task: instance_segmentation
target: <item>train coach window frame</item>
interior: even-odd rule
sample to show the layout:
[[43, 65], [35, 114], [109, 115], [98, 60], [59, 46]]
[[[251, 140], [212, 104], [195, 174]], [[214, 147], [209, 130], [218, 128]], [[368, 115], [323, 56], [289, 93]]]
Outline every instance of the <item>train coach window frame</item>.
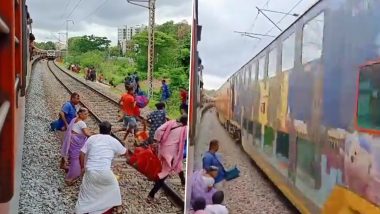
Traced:
[[366, 65], [359, 68], [357, 83], [356, 107], [355, 118], [355, 125], [357, 130], [368, 133], [373, 134], [380, 134], [380, 61]]
[[276, 46], [269, 51], [268, 58], [268, 76], [267, 74], [268, 78], [270, 78], [276, 76], [277, 72], [277, 68], [278, 60], [277, 58], [278, 54], [278, 49]]
[[263, 56], [259, 57], [258, 62], [258, 80], [264, 80], [265, 78], [265, 68], [266, 58], [264, 54]]
[[295, 63], [296, 43], [296, 33], [294, 32], [292, 32], [289, 36], [285, 38], [282, 42], [281, 59], [282, 57], [281, 64], [281, 71], [285, 71], [290, 70], [294, 68]]
[[[316, 144], [310, 140], [297, 136], [296, 141], [296, 184], [298, 187], [297, 183], [300, 182], [312, 189], [314, 189], [315, 185], [317, 181], [316, 176], [315, 166], [316, 162], [317, 148]], [[301, 148], [303, 149], [301, 153]]]
[[[325, 13], [326, 12], [322, 11], [312, 18], [305, 22], [302, 29], [301, 52], [301, 58], [302, 64], [304, 64], [308, 63], [317, 59], [320, 59], [322, 56], [324, 42], [325, 24]], [[317, 23], [322, 21], [322, 25], [320, 27]], [[314, 27], [318, 27], [317, 31]], [[321, 27], [321, 29], [318, 28]]]

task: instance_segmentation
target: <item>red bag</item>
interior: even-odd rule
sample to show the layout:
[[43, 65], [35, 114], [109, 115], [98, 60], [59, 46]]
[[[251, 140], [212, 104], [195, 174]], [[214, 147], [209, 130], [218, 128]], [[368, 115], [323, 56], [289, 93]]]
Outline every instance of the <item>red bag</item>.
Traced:
[[158, 158], [154, 152], [151, 147], [145, 148], [141, 147], [137, 147], [134, 152], [129, 161], [130, 166], [131, 165], [148, 178], [148, 180], [155, 181], [159, 180], [158, 173], [160, 173], [162, 169], [161, 162]]

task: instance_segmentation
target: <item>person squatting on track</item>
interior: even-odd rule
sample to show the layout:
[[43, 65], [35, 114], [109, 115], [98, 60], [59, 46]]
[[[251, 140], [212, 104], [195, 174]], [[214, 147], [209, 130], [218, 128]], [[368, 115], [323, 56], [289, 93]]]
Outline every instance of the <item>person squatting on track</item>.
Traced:
[[150, 144], [153, 143], [154, 137], [154, 135], [157, 129], [167, 121], [166, 116], [165, 107], [165, 103], [159, 102], [161, 103], [157, 103], [156, 106], [157, 110], [154, 111], [149, 114], [148, 113], [147, 120], [150, 124], [149, 136], [149, 140], [148, 141]]
[[223, 188], [223, 185], [225, 174], [224, 168], [221, 162], [219, 157], [217, 156], [217, 152], [219, 149], [219, 144], [218, 140], [211, 140], [209, 146], [209, 151], [208, 151], [205, 153], [202, 161], [203, 167], [206, 171], [211, 167], [209, 166], [216, 166], [218, 169], [218, 174], [216, 178], [215, 179], [215, 185], [217, 189], [219, 189]]
[[183, 171], [183, 155], [185, 140], [187, 136], [187, 116], [183, 115], [179, 120], [171, 120], [159, 127], [155, 133], [154, 139], [156, 143], [154, 144], [158, 144], [158, 158], [161, 160], [162, 168], [161, 172], [158, 174], [159, 180], [155, 182], [154, 186], [150, 192], [147, 199], [148, 202], [152, 202], [155, 195], [162, 186], [166, 178], [173, 172], [179, 174], [181, 180], [181, 184], [185, 186], [185, 179]]
[[70, 101], [68, 101], [63, 105], [61, 110], [59, 114], [59, 119], [55, 121], [50, 124], [51, 128], [52, 131], [61, 130], [61, 131], [65, 131], [67, 128], [72, 119], [74, 119], [76, 116], [76, 107], [79, 103], [80, 101], [80, 97], [78, 93], [75, 92], [71, 94]]
[[123, 155], [128, 158], [128, 150], [123, 146], [114, 138], [110, 136], [111, 132], [111, 124], [106, 121], [99, 124], [99, 133], [88, 138], [81, 150], [80, 158], [80, 162], [82, 174], [84, 174], [78, 198], [75, 209], [77, 214], [94, 213], [112, 213], [112, 208], [122, 205], [120, 189], [119, 184], [114, 174], [111, 169], [111, 165], [113, 158], [117, 155]]
[[65, 134], [64, 139], [61, 150], [61, 156], [65, 158], [65, 163], [69, 162], [68, 172], [65, 178], [66, 185], [70, 185], [74, 184], [77, 179], [80, 178], [81, 172], [79, 157], [80, 155], [80, 150], [83, 146], [88, 137], [92, 135], [85, 122], [88, 117], [89, 113], [86, 108], [80, 108], [78, 112], [78, 116], [71, 121]]

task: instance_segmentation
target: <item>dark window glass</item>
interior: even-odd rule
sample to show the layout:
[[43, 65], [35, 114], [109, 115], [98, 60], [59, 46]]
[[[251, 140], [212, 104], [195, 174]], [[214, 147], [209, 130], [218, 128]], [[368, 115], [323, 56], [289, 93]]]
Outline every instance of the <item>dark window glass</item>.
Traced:
[[374, 64], [376, 65], [367, 66], [363, 68], [360, 72], [359, 79], [359, 84], [358, 109], [358, 123], [359, 127], [369, 129], [373, 129], [380, 130], [380, 64]]
[[273, 142], [275, 138], [275, 133], [273, 129], [274, 128], [268, 127], [270, 126], [265, 126], [264, 131], [264, 148], [263, 148], [265, 152], [266, 153], [270, 155], [274, 154], [273, 153]]
[[276, 146], [276, 153], [278, 158], [281, 159], [289, 159], [289, 134], [282, 132], [278, 131], [277, 133]]
[[297, 179], [311, 188], [315, 188], [315, 154], [316, 150], [315, 148], [315, 144], [308, 140], [303, 139], [301, 138], [297, 138], [297, 169], [296, 173], [297, 175]]

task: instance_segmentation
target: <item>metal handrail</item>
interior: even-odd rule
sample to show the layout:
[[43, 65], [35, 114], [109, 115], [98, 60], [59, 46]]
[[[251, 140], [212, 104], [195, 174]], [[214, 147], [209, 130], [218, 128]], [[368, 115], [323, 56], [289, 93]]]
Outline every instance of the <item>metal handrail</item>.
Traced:
[[8, 34], [10, 31], [10, 30], [6, 23], [0, 18], [0, 33]]
[[1, 104], [0, 109], [0, 133], [1, 133], [3, 126], [5, 122], [7, 116], [10, 109], [10, 103], [9, 101], [5, 101]]
[[14, 37], [16, 45], [20, 45], [18, 44], [20, 43], [18, 38], [16, 36]]

